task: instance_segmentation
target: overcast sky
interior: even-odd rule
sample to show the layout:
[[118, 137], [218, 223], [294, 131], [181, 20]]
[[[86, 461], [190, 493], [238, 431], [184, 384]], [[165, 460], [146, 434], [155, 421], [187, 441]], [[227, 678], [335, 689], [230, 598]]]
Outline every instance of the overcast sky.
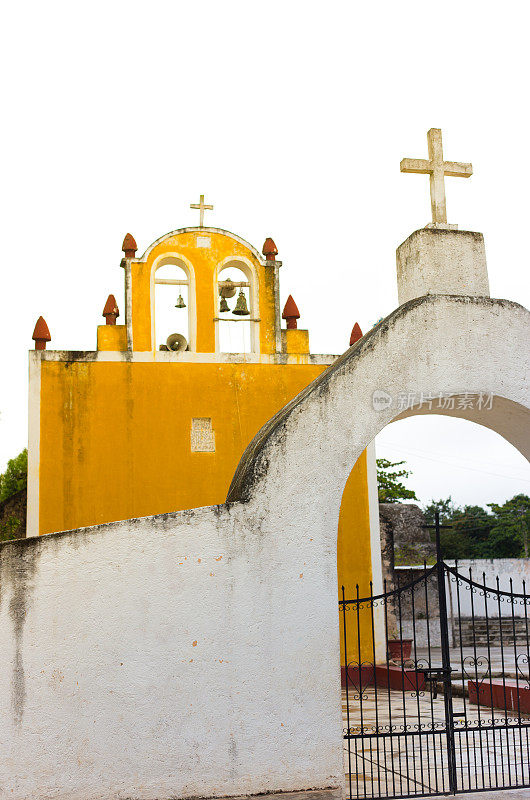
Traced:
[[[2, 161], [1, 204], [2, 244], [0, 344], [3, 369], [0, 399], [0, 468], [27, 443], [27, 353], [38, 314], [48, 321], [54, 349], [95, 349], [96, 330], [107, 295], [113, 291], [123, 311], [123, 272], [119, 266], [123, 235], [132, 232], [142, 252], [154, 239], [175, 228], [197, 224], [197, 213], [188, 208], [203, 192], [214, 207], [206, 222], [235, 232], [259, 248], [270, 234], [280, 250], [282, 303], [292, 292], [301, 312], [300, 326], [309, 327], [312, 352], [339, 353], [345, 349], [354, 321], [365, 331], [397, 306], [395, 249], [411, 232], [431, 220], [427, 176], [399, 174], [401, 157], [427, 157], [426, 130], [442, 127], [446, 159], [473, 162], [472, 179], [446, 179], [448, 221], [485, 234], [492, 296], [530, 304], [528, 232], [530, 164], [528, 13], [527, 3], [444, 2], [443, 6], [421, 2], [231, 2], [50, 2], [11, 3], [4, 9], [2, 28]], [[498, 436], [467, 423], [433, 417], [412, 419], [388, 427], [378, 439], [378, 452], [391, 458], [406, 458], [414, 471], [413, 483], [423, 500], [451, 494], [460, 502], [487, 502], [530, 491], [530, 470], [524, 458]]]

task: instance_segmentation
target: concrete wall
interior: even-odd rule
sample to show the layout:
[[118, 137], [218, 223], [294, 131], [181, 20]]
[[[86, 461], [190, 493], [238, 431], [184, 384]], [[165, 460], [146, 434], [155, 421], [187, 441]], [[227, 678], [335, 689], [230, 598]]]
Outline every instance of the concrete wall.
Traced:
[[3, 745], [0, 763], [0, 797], [15, 800], [149, 798], [216, 796], [343, 785], [335, 544], [316, 531], [306, 532], [293, 520], [278, 530], [262, 502], [243, 506], [206, 508], [4, 544], [0, 549], [0, 734]]
[[[488, 588], [496, 589], [497, 585], [496, 579], [499, 578], [499, 586], [502, 591], [510, 593], [510, 578], [514, 593], [523, 594], [523, 581], [526, 582], [527, 603], [517, 601], [511, 604], [506, 597], [501, 603], [501, 617], [510, 617], [513, 609], [514, 616], [524, 617], [526, 604], [526, 614], [530, 618], [530, 559], [487, 559], [465, 560], [458, 561], [458, 572], [482, 586], [485, 577], [485, 583]], [[486, 613], [486, 601], [488, 616], [498, 617], [500, 613], [496, 595], [492, 595], [488, 598], [484, 598], [480, 591], [475, 590], [473, 594], [474, 612], [475, 617], [484, 617]], [[460, 599], [460, 613], [462, 617], [472, 617], [471, 596], [469, 585], [464, 582], [460, 585], [458, 594]], [[450, 580], [450, 587], [454, 611], [457, 615], [458, 601], [456, 581]], [[450, 566], [455, 567], [455, 561], [447, 561]]]

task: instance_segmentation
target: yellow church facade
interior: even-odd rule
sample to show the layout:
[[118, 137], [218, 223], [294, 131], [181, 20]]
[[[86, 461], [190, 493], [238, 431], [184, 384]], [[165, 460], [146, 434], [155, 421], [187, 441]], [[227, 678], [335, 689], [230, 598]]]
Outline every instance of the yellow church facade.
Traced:
[[[287, 328], [282, 330], [279, 297], [280, 263], [273, 240], [267, 238], [261, 255], [253, 246], [229, 231], [201, 226], [173, 231], [154, 242], [141, 257], [136, 257], [136, 244], [130, 234], [124, 239], [122, 266], [125, 282], [124, 324], [116, 324], [121, 311], [111, 295], [104, 310], [106, 324], [98, 327], [96, 352], [48, 350], [35, 329], [36, 349], [30, 352], [28, 511], [28, 536], [223, 503], [242, 452], [263, 425], [335, 360], [335, 356], [310, 355], [308, 331], [297, 328], [298, 311], [291, 297], [284, 310]], [[339, 585], [367, 587], [371, 574], [372, 552], [378, 531], [377, 497], [374, 465], [368, 468], [366, 451], [356, 463], [345, 488], [339, 521]]]

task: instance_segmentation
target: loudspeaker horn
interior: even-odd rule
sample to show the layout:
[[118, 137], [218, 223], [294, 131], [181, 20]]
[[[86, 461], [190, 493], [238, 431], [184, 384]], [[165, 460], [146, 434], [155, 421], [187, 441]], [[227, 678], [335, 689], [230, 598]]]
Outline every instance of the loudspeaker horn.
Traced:
[[188, 343], [186, 339], [182, 334], [178, 333], [174, 333], [167, 337], [166, 345], [169, 350], [179, 352], [185, 351], [188, 347]]

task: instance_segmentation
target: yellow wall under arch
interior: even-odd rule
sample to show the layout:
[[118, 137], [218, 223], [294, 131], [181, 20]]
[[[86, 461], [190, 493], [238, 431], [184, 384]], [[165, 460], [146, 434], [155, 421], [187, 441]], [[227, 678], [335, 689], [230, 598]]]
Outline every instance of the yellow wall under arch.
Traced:
[[[371, 593], [372, 565], [367, 458], [367, 454], [365, 450], [357, 460], [347, 480], [342, 498], [339, 520], [337, 543], [338, 593], [342, 599], [342, 586], [345, 587], [346, 601], [356, 597], [356, 585], [359, 585], [359, 597], [366, 597]], [[359, 632], [357, 628], [356, 608], [350, 605], [347, 609], [347, 639], [348, 663], [360, 661], [373, 661], [371, 626], [371, 615], [368, 609], [362, 609], [359, 616]], [[344, 665], [344, 637], [343, 616], [341, 612], [339, 616], [340, 631], [341, 665]], [[358, 634], [360, 639], [359, 649]]]

